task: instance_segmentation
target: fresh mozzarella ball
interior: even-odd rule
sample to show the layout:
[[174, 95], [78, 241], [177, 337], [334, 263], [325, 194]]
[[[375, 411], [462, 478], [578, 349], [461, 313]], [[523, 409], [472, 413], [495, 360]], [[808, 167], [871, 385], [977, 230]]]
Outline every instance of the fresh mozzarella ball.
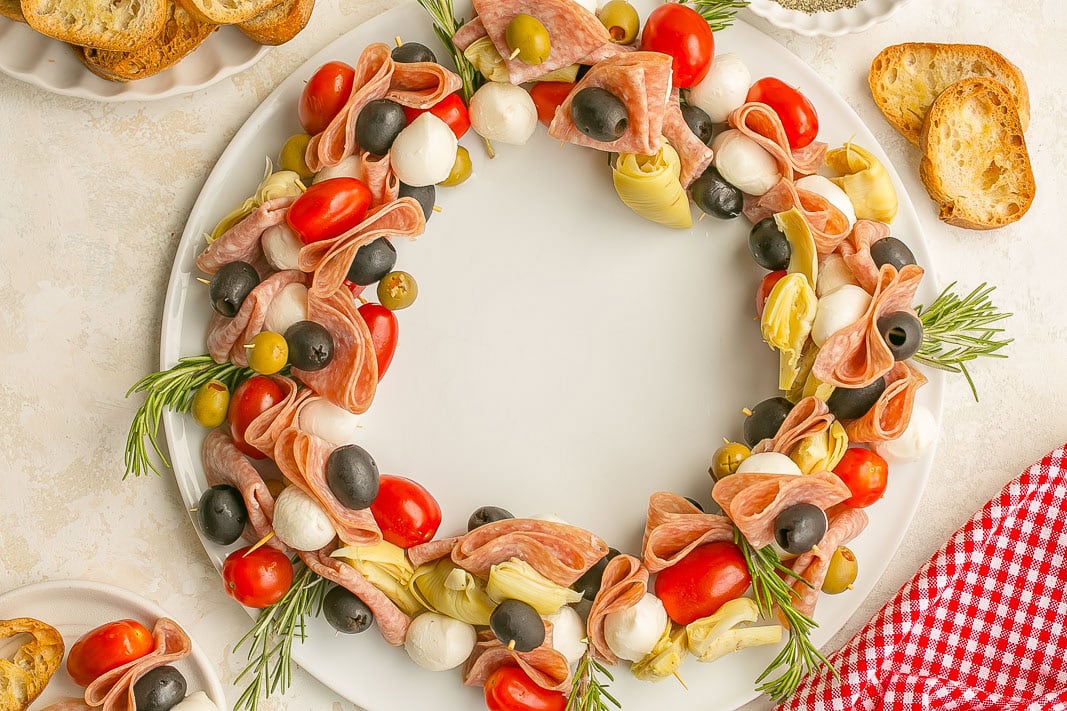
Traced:
[[275, 269], [281, 271], [299, 269], [298, 257], [303, 244], [295, 231], [285, 222], [268, 228], [261, 237], [261, 245], [268, 263]]
[[469, 111], [471, 125], [477, 133], [488, 140], [515, 145], [524, 145], [534, 133], [537, 123], [537, 115], [535, 106], [530, 94], [520, 87], [509, 83], [488, 82], [476, 91], [470, 100]]
[[760, 197], [780, 181], [781, 176], [774, 158], [756, 142], [735, 129], [728, 129], [717, 136], [712, 145], [715, 166], [726, 181], [748, 194]]
[[604, 632], [608, 647], [619, 658], [635, 662], [640, 660], [649, 654], [664, 632], [668, 621], [667, 613], [661, 601], [649, 592], [634, 606], [625, 610], [611, 613], [606, 616], [604, 622]]
[[391, 165], [398, 179], [409, 186], [418, 187], [436, 184], [449, 176], [456, 158], [458, 143], [455, 135], [447, 123], [428, 111], [419, 116], [398, 134], [389, 152]]
[[294, 324], [308, 319], [308, 289], [303, 284], [293, 283], [284, 287], [271, 302], [268, 308], [264, 322], [264, 330], [284, 335], [288, 328]]
[[442, 671], [454, 668], [463, 663], [472, 653], [476, 640], [476, 632], [472, 625], [437, 613], [427, 612], [416, 617], [409, 626], [405, 639], [404, 646], [410, 658], [421, 667], [433, 671]]
[[862, 287], [851, 285], [844, 285], [819, 299], [811, 334], [813, 341], [820, 347], [836, 332], [857, 322], [867, 310], [871, 301], [871, 296]]
[[319, 504], [297, 487], [289, 486], [283, 489], [276, 500], [272, 524], [276, 537], [290, 547], [299, 551], [313, 551], [321, 549], [332, 541], [335, 535], [331, 521]]
[[875, 452], [886, 459], [901, 462], [916, 460], [925, 454], [934, 444], [938, 438], [938, 427], [933, 415], [928, 409], [920, 405], [916, 405], [913, 409], [909, 425], [898, 439], [879, 443], [875, 447]]
[[848, 195], [839, 187], [827, 178], [821, 175], [813, 174], [799, 179], [795, 182], [796, 187], [819, 195], [823, 197], [847, 217], [850, 230], [856, 221], [856, 216], [854, 207]]
[[816, 294], [820, 299], [845, 285], [859, 285], [850, 268], [841, 255], [835, 252], [827, 256], [819, 265], [816, 287]]
[[689, 90], [688, 103], [704, 110], [714, 123], [725, 123], [732, 111], [745, 103], [747, 95], [752, 83], [750, 72], [742, 60], [734, 54], [729, 53], [715, 57], [706, 76]]
[[199, 691], [188, 696], [172, 708], [171, 711], [219, 711], [217, 706], [209, 699], [205, 692]]
[[567, 525], [569, 523], [554, 513], [542, 513], [529, 517], [533, 520], [538, 520]]
[[363, 176], [362, 166], [359, 154], [355, 154], [345, 158], [336, 165], [326, 167], [321, 170], [314, 176], [313, 183], [318, 183], [330, 179], [340, 177], [348, 177], [362, 180]]
[[552, 648], [561, 653], [567, 660], [569, 665], [573, 666], [577, 664], [587, 649], [585, 625], [576, 611], [568, 605], [564, 605], [557, 613], [544, 618], [553, 625], [552, 632]]
[[316, 399], [305, 404], [300, 411], [299, 420], [299, 426], [302, 430], [338, 446], [354, 443], [359, 425], [359, 416], [348, 411], [323, 399]]
[[764, 452], [751, 455], [742, 461], [738, 467], [736, 473], [755, 473], [792, 475], [801, 476], [802, 472], [796, 463], [784, 454], [773, 452]]

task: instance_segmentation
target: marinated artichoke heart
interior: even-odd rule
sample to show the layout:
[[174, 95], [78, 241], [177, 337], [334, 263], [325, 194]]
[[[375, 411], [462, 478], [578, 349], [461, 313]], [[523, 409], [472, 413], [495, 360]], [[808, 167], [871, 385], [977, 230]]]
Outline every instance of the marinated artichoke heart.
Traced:
[[820, 348], [810, 338], [805, 345], [797, 366], [798, 373], [791, 388], [788, 390], [787, 397], [791, 402], [798, 402], [803, 398], [813, 396], [825, 402], [833, 392], [833, 386], [821, 382], [811, 372]]
[[879, 160], [866, 150], [850, 142], [840, 148], [830, 151], [826, 157], [826, 164], [842, 176], [830, 179], [846, 193], [853, 205], [857, 218], [879, 221], [889, 223], [895, 218], [898, 210], [898, 198], [888, 172]]
[[670, 144], [664, 141], [662, 148], [653, 156], [621, 153], [613, 165], [613, 182], [620, 199], [638, 215], [653, 222], [677, 229], [686, 229], [692, 226], [692, 215], [687, 194], [680, 181], [681, 163], [678, 153]]
[[800, 273], [807, 277], [810, 286], [815, 289], [817, 284], [818, 268], [819, 263], [815, 239], [807, 222], [801, 213], [794, 207], [788, 211], [776, 214], [774, 218], [777, 225], [785, 236], [791, 247], [791, 252], [788, 268], [789, 273]]
[[770, 346], [780, 351], [779, 389], [790, 391], [799, 374], [800, 358], [813, 324], [817, 307], [816, 293], [803, 273], [790, 273], [777, 282], [767, 298], [761, 322], [761, 329], [764, 341]]
[[402, 549], [386, 541], [370, 546], [348, 546], [337, 549], [331, 556], [343, 560], [366, 578], [404, 612], [410, 616], [423, 612], [425, 608], [411, 593], [408, 587], [414, 572]]
[[753, 600], [743, 597], [727, 602], [712, 615], [695, 621], [687, 625], [688, 649], [701, 662], [712, 662], [728, 654], [745, 648], [781, 642], [783, 628], [779, 625], [772, 625], [756, 627], [738, 627], [738, 625], [755, 622], [759, 617], [758, 607]]
[[272, 172], [272, 167], [268, 158], [264, 177], [254, 195], [245, 200], [220, 220], [207, 238], [209, 244], [219, 238], [222, 234], [245, 218], [265, 202], [273, 199], [300, 195], [305, 189], [296, 172], [285, 170]]
[[[468, 61], [489, 81], [508, 83], [510, 79], [506, 64], [490, 38], [486, 36], [478, 39], [471, 43], [463, 52]], [[576, 82], [579, 64], [573, 64], [553, 71], [537, 79], [538, 82], [549, 81], [572, 83]]]
[[415, 572], [409, 584], [409, 590], [420, 603], [430, 610], [473, 625], [482, 626], [488, 625], [492, 612], [496, 605], [488, 596], [475, 577], [468, 572], [454, 565], [450, 558], [446, 557], [419, 567]]
[[669, 620], [663, 634], [650, 653], [644, 658], [632, 665], [631, 671], [636, 678], [643, 681], [658, 682], [675, 675], [678, 669], [688, 655], [687, 644], [687, 628], [680, 626], [675, 627]]
[[804, 475], [822, 471], [832, 471], [843, 457], [848, 447], [849, 439], [843, 426], [836, 418], [827, 430], [805, 438], [800, 441], [789, 455], [801, 470]]
[[582, 594], [569, 588], [561, 586], [546, 578], [524, 561], [516, 558], [491, 566], [486, 589], [488, 596], [497, 602], [513, 599], [525, 602], [535, 609], [541, 616], [555, 614], [562, 606], [579, 602], [582, 598]]

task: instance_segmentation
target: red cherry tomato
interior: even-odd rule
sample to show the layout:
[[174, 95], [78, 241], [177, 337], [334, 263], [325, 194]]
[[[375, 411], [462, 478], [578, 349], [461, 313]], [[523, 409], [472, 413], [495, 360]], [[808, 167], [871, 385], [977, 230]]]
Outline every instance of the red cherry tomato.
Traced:
[[381, 530], [385, 540], [402, 548], [408, 548], [418, 544], [430, 541], [436, 533], [441, 522], [441, 509], [437, 502], [425, 488], [412, 480], [402, 477], [383, 474], [380, 477], [379, 492], [370, 509]]
[[467, 107], [457, 92], [447, 96], [428, 109], [417, 109], [409, 107], [403, 107], [409, 125], [420, 115], [428, 111], [444, 121], [451, 129], [457, 138], [462, 138], [470, 128], [470, 121]]
[[700, 545], [674, 565], [660, 572], [655, 583], [655, 595], [659, 597], [671, 619], [677, 623], [684, 625], [715, 613], [723, 604], [739, 597], [748, 589], [751, 579], [741, 550], [733, 543], [724, 541]]
[[272, 547], [264, 546], [248, 554], [250, 547], [244, 547], [233, 552], [225, 559], [222, 571], [226, 592], [233, 598], [243, 605], [258, 609], [267, 607], [281, 599], [292, 585], [293, 571], [292, 565], [287, 555]]
[[701, 15], [691, 8], [677, 3], [666, 3], [659, 6], [648, 15], [641, 37], [641, 49], [663, 53], [672, 56], [673, 86], [677, 88], [688, 88], [700, 82], [710, 69], [714, 55], [714, 41], [711, 29]]
[[844, 456], [834, 469], [834, 473], [846, 484], [852, 493], [851, 497], [843, 502], [854, 508], [864, 508], [874, 503], [884, 495], [888, 481], [888, 462], [875, 452], [863, 448], [855, 447], [847, 450]]
[[345, 287], [349, 290], [354, 298], [359, 297], [366, 288], [366, 286], [358, 285], [346, 278], [344, 282]]
[[484, 687], [486, 708], [490, 711], [564, 711], [568, 701], [561, 692], [548, 690], [537, 685], [520, 667], [508, 665], [498, 668], [486, 681]]
[[342, 62], [332, 61], [321, 66], [306, 84], [298, 104], [298, 114], [300, 122], [308, 134], [313, 135], [322, 132], [344, 106], [351, 94], [354, 81], [354, 68]]
[[146, 655], [154, 649], [155, 643], [152, 633], [143, 624], [131, 619], [125, 619], [105, 624], [90, 631], [84, 635], [72, 646], [67, 659], [67, 670], [72, 679], [80, 686], [87, 686], [104, 673]]
[[539, 121], [547, 126], [552, 122], [556, 110], [571, 92], [575, 85], [567, 82], [538, 82], [530, 89], [530, 94], [534, 102]]
[[767, 273], [761, 282], [756, 295], [756, 309], [757, 317], [761, 318], [763, 314], [765, 303], [771, 291], [777, 282], [787, 275], [787, 270], [781, 270]]
[[398, 323], [396, 315], [390, 310], [380, 304], [374, 303], [368, 303], [359, 307], [359, 311], [370, 331], [378, 366], [378, 379], [381, 380], [388, 369], [395, 352], [398, 338]]
[[350, 177], [337, 177], [313, 184], [292, 203], [286, 215], [287, 222], [297, 232], [304, 245], [338, 236], [359, 224], [365, 218], [372, 201], [372, 195], [368, 187], [360, 180]]
[[280, 402], [284, 397], [281, 387], [267, 376], [253, 376], [237, 387], [231, 398], [228, 411], [228, 421], [235, 446], [243, 453], [254, 459], [263, 459], [267, 456], [245, 441], [244, 437], [246, 429], [253, 420], [276, 403]]
[[[808, 99], [796, 89], [773, 77], [766, 77], [754, 83], [747, 94], [746, 101], [763, 103], [772, 108], [781, 120], [791, 149], [795, 150], [806, 147], [814, 141], [818, 133], [819, 127], [818, 117], [814, 107]], [[769, 128], [762, 127], [754, 123], [752, 128], [763, 135], [770, 135]]]

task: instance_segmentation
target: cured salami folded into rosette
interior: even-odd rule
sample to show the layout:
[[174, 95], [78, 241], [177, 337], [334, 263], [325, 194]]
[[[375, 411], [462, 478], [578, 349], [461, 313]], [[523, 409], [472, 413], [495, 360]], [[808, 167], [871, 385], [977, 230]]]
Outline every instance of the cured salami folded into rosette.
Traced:
[[626, 554], [622, 554], [610, 560], [604, 571], [600, 588], [591, 606], [587, 621], [587, 636], [595, 657], [601, 661], [613, 665], [619, 661], [617, 657], [611, 650], [605, 637], [605, 619], [610, 614], [627, 610], [637, 605], [648, 591], [649, 571], [637, 558]]
[[690, 128], [682, 114], [678, 89], [673, 89], [667, 105], [662, 131], [663, 135], [676, 150], [681, 160], [681, 168], [680, 180], [683, 186], [687, 187], [706, 170], [713, 160], [714, 153]]
[[871, 245], [879, 240], [890, 236], [889, 226], [881, 222], [862, 220], [857, 220], [850, 235], [839, 245], [838, 250], [856, 280], [864, 289], [873, 294], [878, 285], [880, 273], [877, 265], [871, 255]]
[[760, 441], [753, 449], [752, 453], [777, 452], [788, 456], [796, 445], [806, 438], [826, 431], [835, 419], [825, 402], [811, 395], [802, 399], [792, 408], [773, 438]]
[[236, 365], [244, 367], [248, 365], [246, 344], [262, 331], [272, 300], [287, 286], [294, 283], [307, 284], [308, 275], [296, 270], [287, 270], [272, 274], [256, 285], [243, 301], [237, 314], [230, 318], [214, 312], [209, 323], [207, 339], [208, 352], [217, 363], [231, 362]]
[[770, 216], [796, 208], [807, 223], [815, 240], [818, 256], [822, 258], [834, 252], [844, 239], [848, 237], [850, 230], [848, 218], [825, 198], [813, 192], [797, 188], [791, 180], [783, 178], [769, 191], [758, 197], [748, 195], [744, 195], [743, 214], [754, 224]]
[[418, 567], [445, 557], [450, 557], [455, 546], [462, 540], [462, 536], [434, 540], [408, 548], [407, 553], [408, 560], [414, 568]]
[[644, 565], [650, 573], [656, 573], [673, 565], [700, 545], [714, 541], [733, 541], [733, 524], [723, 516], [705, 513], [681, 496], [666, 492], [654, 493], [650, 498], [642, 546], [642, 556]]
[[927, 382], [927, 378], [916, 368], [908, 362], [897, 362], [885, 377], [886, 381], [886, 388], [874, 405], [863, 417], [843, 423], [851, 442], [874, 443], [895, 440], [903, 434], [910, 422], [917, 390]]
[[464, 684], [470, 686], [483, 686], [491, 675], [502, 666], [517, 665], [540, 687], [566, 694], [570, 692], [572, 681], [569, 664], [563, 654], [552, 648], [552, 625], [546, 622], [545, 640], [542, 645], [528, 652], [521, 652], [511, 649], [498, 640], [489, 629], [480, 631], [473, 651], [464, 666], [463, 673]]
[[398, 199], [400, 180], [393, 171], [389, 154], [379, 156], [361, 150], [359, 155], [362, 176], [362, 180], [371, 192], [372, 198], [372, 205], [376, 206], [390, 203]]
[[792, 571], [808, 582], [810, 586], [799, 580], [787, 577], [786, 580], [792, 582], [792, 587], [797, 596], [792, 605], [799, 612], [810, 617], [814, 610], [833, 555], [837, 548], [851, 541], [864, 530], [868, 522], [868, 517], [862, 510], [849, 507], [842, 504], [828, 510], [828, 528], [822, 539], [815, 548], [797, 557], [789, 566]]
[[314, 396], [313, 392], [300, 386], [290, 378], [280, 375], [269, 376], [283, 391], [283, 398], [263, 412], [249, 423], [245, 430], [244, 436], [245, 442], [254, 447], [271, 459], [275, 458], [275, 446], [282, 433], [295, 424], [300, 406], [305, 400]]
[[146, 655], [106, 672], [94, 680], [85, 690], [85, 703], [91, 707], [100, 707], [105, 711], [136, 711], [134, 687], [138, 680], [153, 669], [171, 664], [188, 656], [192, 647], [191, 640], [176, 622], [167, 618], [159, 618], [153, 627], [154, 649]]
[[196, 267], [208, 275], [213, 275], [226, 264], [237, 261], [242, 261], [254, 264], [260, 262], [263, 255], [261, 240], [263, 233], [269, 228], [283, 223], [289, 207], [295, 199], [294, 197], [282, 197], [267, 201], [208, 245], [196, 259]]
[[768, 105], [756, 102], [749, 102], [735, 109], [728, 118], [729, 124], [765, 149], [775, 160], [784, 179], [792, 181], [798, 176], [814, 174], [824, 162], [827, 147], [825, 143], [814, 141], [804, 148], [791, 150], [783, 124], [777, 113]]

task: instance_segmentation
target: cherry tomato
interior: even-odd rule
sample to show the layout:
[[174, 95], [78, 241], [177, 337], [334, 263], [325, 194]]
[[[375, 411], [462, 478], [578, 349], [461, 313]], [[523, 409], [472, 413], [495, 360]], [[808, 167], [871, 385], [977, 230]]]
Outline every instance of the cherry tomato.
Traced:
[[347, 63], [332, 61], [321, 66], [306, 84], [298, 104], [298, 114], [301, 125], [310, 136], [322, 132], [344, 106], [351, 94], [354, 81], [354, 69]]
[[388, 369], [395, 352], [398, 338], [398, 323], [396, 315], [392, 311], [377, 303], [367, 303], [359, 307], [359, 311], [370, 331], [378, 366], [378, 376], [379, 382]]
[[765, 275], [761, 282], [756, 295], [756, 311], [758, 319], [762, 317], [766, 301], [772, 289], [779, 280], [786, 276], [788, 272], [786, 270], [772, 271]]
[[344, 282], [345, 287], [349, 290], [354, 298], [359, 297], [366, 288], [366, 286], [358, 285], [346, 278]]
[[499, 668], [486, 680], [484, 687], [486, 708], [490, 711], [564, 711], [568, 701], [561, 692], [548, 690], [539, 686], [518, 666], [507, 665]]
[[723, 604], [739, 597], [748, 589], [751, 579], [741, 550], [733, 542], [722, 541], [702, 545], [696, 548], [674, 565], [660, 572], [655, 583], [655, 594], [662, 602], [669, 616], [674, 622], [684, 625], [715, 613]]
[[385, 540], [402, 548], [408, 548], [418, 544], [430, 541], [436, 533], [441, 522], [441, 510], [437, 502], [425, 488], [411, 480], [403, 477], [381, 474], [379, 485], [379, 492], [370, 508], [374, 518], [381, 530]]
[[846, 484], [853, 495], [842, 503], [855, 508], [864, 508], [874, 503], [884, 495], [888, 480], [888, 462], [876, 453], [864, 448], [854, 447], [847, 450], [844, 456], [834, 469], [834, 473]]
[[420, 115], [428, 111], [444, 121], [450, 127], [457, 138], [462, 138], [470, 128], [470, 121], [467, 107], [457, 92], [445, 97], [436, 104], [428, 109], [417, 109], [409, 107], [403, 107], [409, 125]]
[[575, 85], [567, 82], [537, 82], [529, 92], [534, 102], [539, 121], [547, 126], [552, 122], [556, 110], [571, 92]]
[[[759, 102], [767, 105], [774, 110], [781, 120], [791, 149], [796, 150], [807, 146], [812, 143], [818, 134], [819, 126], [818, 117], [814, 107], [808, 99], [796, 89], [773, 77], [766, 77], [754, 83], [747, 94], [746, 102]], [[764, 135], [770, 135], [769, 127], [760, 127], [755, 122], [751, 128]]]
[[359, 224], [365, 218], [372, 201], [372, 195], [368, 187], [358, 179], [350, 177], [337, 177], [313, 184], [292, 203], [286, 215], [287, 223], [297, 232], [304, 245], [338, 236]]
[[677, 88], [689, 88], [700, 82], [710, 69], [714, 55], [714, 41], [712, 32], [708, 24], [701, 15], [691, 8], [677, 3], [666, 3], [659, 6], [648, 15], [641, 37], [641, 49], [666, 54], [672, 56], [673, 86]]
[[280, 402], [284, 397], [281, 387], [267, 376], [253, 376], [238, 386], [231, 397], [228, 412], [228, 421], [235, 446], [243, 453], [254, 459], [263, 459], [267, 456], [245, 441], [244, 437], [246, 429], [253, 420], [276, 403]]
[[246, 546], [231, 553], [224, 562], [222, 571], [226, 592], [233, 598], [243, 605], [258, 609], [267, 607], [281, 599], [290, 588], [293, 577], [293, 569], [290, 560], [284, 553], [270, 546], [263, 546], [248, 554], [250, 547]]
[[82, 636], [71, 648], [67, 660], [67, 670], [72, 679], [80, 686], [87, 686], [104, 673], [146, 655], [154, 649], [155, 643], [152, 633], [143, 624], [131, 619], [124, 619], [99, 626]]

